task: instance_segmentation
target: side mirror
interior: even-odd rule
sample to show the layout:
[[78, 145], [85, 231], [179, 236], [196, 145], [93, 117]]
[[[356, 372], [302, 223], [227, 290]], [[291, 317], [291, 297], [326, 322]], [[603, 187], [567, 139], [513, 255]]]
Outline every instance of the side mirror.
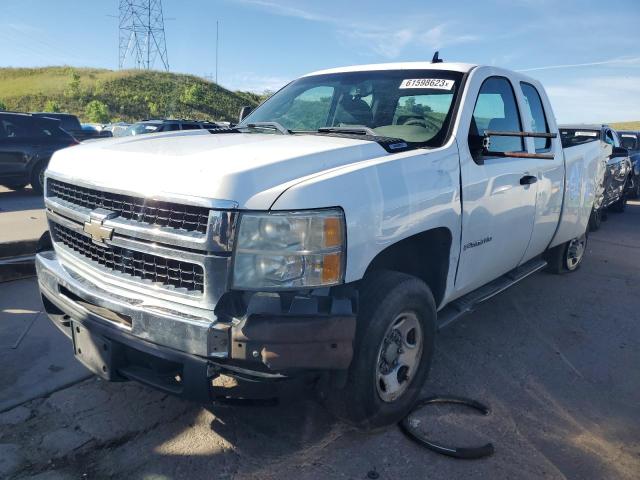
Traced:
[[253, 111], [253, 107], [249, 106], [243, 106], [240, 111], [239, 116], [239, 122], [242, 122], [244, 118], [245, 118]]
[[488, 149], [488, 137], [481, 135], [473, 134], [469, 134], [468, 141], [469, 147], [472, 157], [477, 164], [482, 165], [484, 162], [482, 158], [485, 149]]
[[615, 145], [612, 149], [612, 153], [611, 158], [616, 158], [625, 157], [629, 156], [629, 152], [628, 149], [621, 147], [615, 147]]

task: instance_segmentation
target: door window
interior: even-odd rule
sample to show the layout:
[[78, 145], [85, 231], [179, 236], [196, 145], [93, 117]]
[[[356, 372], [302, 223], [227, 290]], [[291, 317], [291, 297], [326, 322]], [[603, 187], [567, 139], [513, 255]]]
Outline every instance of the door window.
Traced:
[[4, 118], [0, 120], [2, 127], [0, 131], [4, 130], [4, 134], [6, 138], [16, 138], [16, 139], [29, 137], [31, 132], [30, 133], [29, 123], [26, 119], [19, 116], [12, 117], [8, 118]]
[[[521, 123], [514, 92], [510, 83], [505, 77], [490, 77], [482, 84], [476, 103], [469, 135], [484, 135], [487, 130], [518, 132], [522, 130]], [[524, 151], [523, 139], [519, 137], [492, 136], [490, 140], [490, 151], [497, 152]]]
[[[528, 83], [521, 83], [521, 86], [525, 102], [525, 108], [527, 108], [529, 112], [532, 124], [531, 125], [531, 131], [539, 133], [549, 133], [549, 129], [548, 124], [540, 96], [536, 88], [532, 85]], [[534, 138], [535, 150], [538, 153], [549, 151], [551, 147], [551, 138]]]

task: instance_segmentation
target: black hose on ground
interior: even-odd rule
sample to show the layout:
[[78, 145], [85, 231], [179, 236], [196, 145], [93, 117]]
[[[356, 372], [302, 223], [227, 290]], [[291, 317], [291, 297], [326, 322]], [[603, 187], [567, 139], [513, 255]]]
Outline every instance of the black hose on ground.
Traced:
[[492, 443], [488, 443], [482, 446], [476, 447], [456, 447], [440, 444], [426, 438], [418, 432], [410, 423], [409, 417], [419, 409], [427, 405], [440, 404], [455, 404], [469, 407], [485, 415], [490, 414], [490, 409], [481, 403], [474, 400], [461, 397], [444, 397], [431, 397], [420, 400], [416, 404], [406, 417], [399, 422], [400, 430], [412, 440], [426, 448], [441, 454], [455, 458], [464, 459], [477, 459], [489, 456], [494, 453], [494, 447]]

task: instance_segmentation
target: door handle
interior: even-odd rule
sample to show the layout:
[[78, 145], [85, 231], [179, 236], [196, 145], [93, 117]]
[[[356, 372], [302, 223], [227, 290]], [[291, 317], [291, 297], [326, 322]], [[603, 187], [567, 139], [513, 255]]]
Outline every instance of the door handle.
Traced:
[[537, 182], [537, 177], [532, 175], [525, 175], [519, 180], [520, 185], [529, 185], [533, 184]]

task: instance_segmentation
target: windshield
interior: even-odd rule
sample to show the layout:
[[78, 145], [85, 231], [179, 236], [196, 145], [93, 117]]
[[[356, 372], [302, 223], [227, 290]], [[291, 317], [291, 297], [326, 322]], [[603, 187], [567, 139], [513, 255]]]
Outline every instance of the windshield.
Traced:
[[136, 124], [132, 125], [124, 132], [123, 136], [132, 135], [138, 135], [148, 133], [152, 133], [158, 130], [159, 125], [155, 124], [141, 123]]
[[561, 128], [560, 130], [562, 147], [568, 147], [583, 144], [585, 143], [599, 140], [600, 131], [583, 129], [567, 129]]
[[[324, 127], [369, 127], [376, 135], [401, 139], [407, 142], [435, 146], [441, 146], [446, 139], [455, 99], [460, 87], [462, 73], [442, 70], [396, 70], [339, 73], [304, 77], [289, 84], [270, 98], [246, 118], [239, 126], [262, 122], [276, 122], [292, 132], [315, 132]], [[265, 133], [274, 133], [266, 129]]]

